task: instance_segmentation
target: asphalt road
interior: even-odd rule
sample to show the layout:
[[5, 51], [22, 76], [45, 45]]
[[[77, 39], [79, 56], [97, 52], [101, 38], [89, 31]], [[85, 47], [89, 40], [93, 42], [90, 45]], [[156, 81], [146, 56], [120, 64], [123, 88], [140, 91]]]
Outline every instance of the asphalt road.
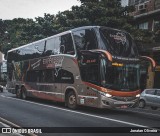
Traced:
[[[143, 136], [147, 135], [148, 136], [156, 136], [160, 135], [160, 133], [120, 133], [120, 130], [137, 129], [143, 129], [140, 127], [151, 128], [156, 128], [154, 129], [160, 128], [160, 110], [153, 111], [149, 109], [136, 109], [118, 110], [100, 109], [85, 107], [80, 107], [76, 110], [71, 110], [66, 108], [63, 103], [56, 103], [48, 101], [36, 100], [31, 99], [26, 101], [27, 100], [16, 99], [15, 95], [11, 94], [6, 91], [2, 92], [4, 93], [0, 93], [0, 117], [9, 121], [19, 126], [24, 127], [30, 127], [28, 128], [34, 127], [39, 128], [44, 127], [42, 130], [43, 133], [43, 129], [56, 130], [56, 133], [45, 134], [47, 133], [37, 134], [38, 135], [56, 135], [60, 136], [65, 135], [86, 135], [97, 136], [102, 135], [106, 136], [110, 135], [125, 136], [131, 135], [135, 136], [136, 135]], [[99, 131], [107, 129], [108, 130], [112, 130], [112, 133], [97, 133], [98, 129], [100, 129]], [[71, 132], [75, 127], [75, 131]]]

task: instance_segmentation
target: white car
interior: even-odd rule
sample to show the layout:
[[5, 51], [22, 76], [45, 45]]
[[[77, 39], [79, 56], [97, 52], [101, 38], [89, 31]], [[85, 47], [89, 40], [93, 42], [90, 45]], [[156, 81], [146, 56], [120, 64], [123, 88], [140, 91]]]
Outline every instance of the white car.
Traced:
[[155, 109], [160, 108], [160, 89], [145, 89], [141, 94], [140, 96], [139, 105], [140, 108], [144, 108], [146, 106], [150, 106], [153, 110], [157, 110]]

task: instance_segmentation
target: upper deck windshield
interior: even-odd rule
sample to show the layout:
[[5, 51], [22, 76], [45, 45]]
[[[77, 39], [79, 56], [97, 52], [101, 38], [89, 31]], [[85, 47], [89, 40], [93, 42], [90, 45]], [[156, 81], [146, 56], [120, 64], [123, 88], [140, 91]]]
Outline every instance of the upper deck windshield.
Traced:
[[100, 35], [104, 44], [105, 45], [101, 45], [105, 47], [102, 48], [104, 48], [112, 54], [112, 56], [131, 57], [135, 57], [138, 56], [138, 52], [134, 42], [131, 36], [127, 33], [126, 32], [114, 29], [107, 28], [103, 27], [100, 27]]
[[101, 83], [103, 87], [104, 87], [118, 91], [133, 91], [139, 89], [139, 84], [140, 80], [139, 73], [140, 65], [138, 64], [125, 64], [121, 63], [121, 64], [116, 63], [112, 63], [112, 65], [107, 64], [107, 61], [104, 59], [102, 59], [101, 62]]

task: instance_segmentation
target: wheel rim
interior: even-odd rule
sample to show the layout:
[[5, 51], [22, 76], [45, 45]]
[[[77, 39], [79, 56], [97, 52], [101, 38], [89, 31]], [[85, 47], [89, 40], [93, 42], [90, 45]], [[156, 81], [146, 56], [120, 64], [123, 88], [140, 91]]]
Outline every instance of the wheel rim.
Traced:
[[75, 95], [71, 95], [69, 98], [69, 103], [70, 105], [74, 105], [76, 103], [76, 99]]
[[140, 100], [139, 107], [143, 108], [145, 104], [143, 103], [145, 102], [141, 101]]
[[18, 89], [16, 93], [17, 97], [20, 97], [20, 90]]
[[26, 97], [26, 95], [24, 91], [23, 90], [22, 95], [23, 99], [27, 98]]

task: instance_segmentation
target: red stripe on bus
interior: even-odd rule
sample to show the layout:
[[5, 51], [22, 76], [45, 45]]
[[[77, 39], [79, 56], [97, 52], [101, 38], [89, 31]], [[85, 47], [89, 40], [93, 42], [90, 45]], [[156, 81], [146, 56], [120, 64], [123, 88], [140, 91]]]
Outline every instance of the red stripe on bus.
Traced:
[[75, 58], [71, 59], [78, 65], [78, 63], [77, 59], [73, 59]]
[[56, 101], [61, 102], [63, 102], [63, 99], [62, 98], [58, 98], [55, 96], [53, 95], [55, 94], [49, 94], [42, 92], [38, 92], [38, 90], [31, 90], [33, 91], [28, 90], [27, 91], [37, 98], [48, 100]]

